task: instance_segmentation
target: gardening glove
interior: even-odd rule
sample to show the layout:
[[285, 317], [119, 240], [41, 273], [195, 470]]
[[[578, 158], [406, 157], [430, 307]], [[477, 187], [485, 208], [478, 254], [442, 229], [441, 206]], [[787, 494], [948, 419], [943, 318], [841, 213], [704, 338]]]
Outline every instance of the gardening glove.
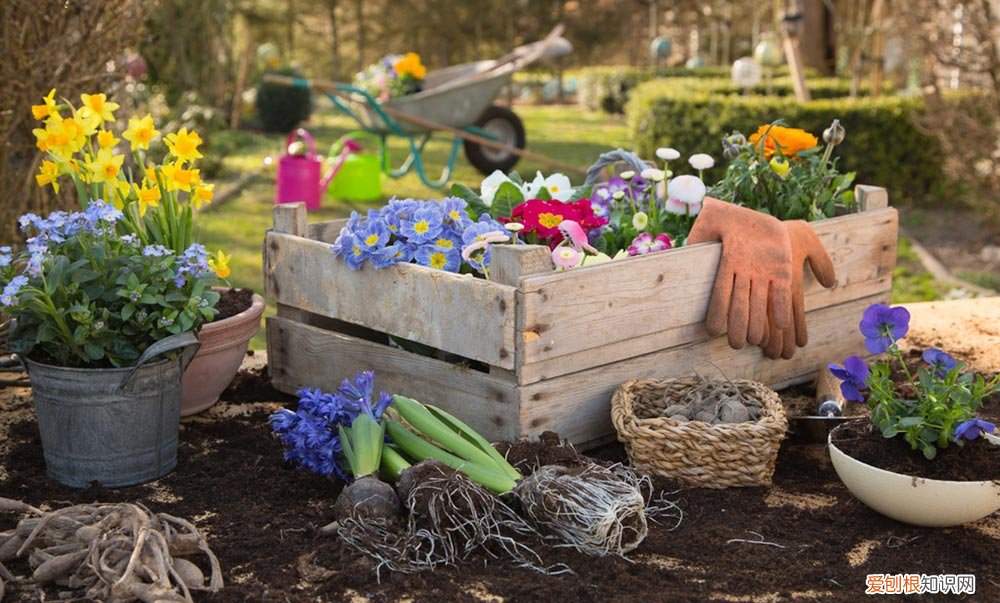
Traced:
[[792, 252], [791, 303], [791, 320], [789, 326], [783, 329], [779, 328], [773, 323], [769, 325], [769, 332], [760, 346], [768, 358], [775, 359], [779, 357], [789, 359], [793, 357], [796, 347], [804, 347], [809, 343], [805, 317], [803, 284], [806, 261], [817, 279], [825, 288], [832, 288], [837, 284], [834, 266], [830, 257], [812, 228], [805, 221], [795, 220], [782, 222], [789, 236]]
[[706, 329], [710, 335], [715, 336], [728, 329], [728, 342], [733, 349], [742, 349], [746, 343], [757, 346], [764, 340], [770, 323], [778, 329], [789, 328], [791, 321], [792, 252], [788, 232], [781, 221], [772, 216], [706, 196], [702, 208], [687, 239], [687, 244], [722, 241], [722, 253], [706, 318]]

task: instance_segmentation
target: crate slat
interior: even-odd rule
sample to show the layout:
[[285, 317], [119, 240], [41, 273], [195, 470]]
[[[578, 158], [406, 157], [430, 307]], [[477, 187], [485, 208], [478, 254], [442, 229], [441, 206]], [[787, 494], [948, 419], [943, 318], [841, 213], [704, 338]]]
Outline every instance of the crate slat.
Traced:
[[[693, 338], [705, 339], [703, 324], [722, 247], [714, 242], [628, 260], [628, 264], [606, 264], [563, 272], [522, 278], [524, 328], [523, 345], [524, 364], [519, 371], [520, 382], [524, 384], [678, 345]], [[837, 267], [838, 286], [827, 291], [809, 275], [806, 281], [806, 306], [809, 311], [888, 290], [895, 261], [898, 216], [895, 209], [889, 208], [812, 223]]]
[[318, 387], [326, 391], [335, 391], [343, 379], [352, 377], [360, 370], [375, 370], [377, 388], [434, 404], [462, 418], [486, 437], [493, 439], [510, 439], [520, 436], [516, 384], [487, 374], [351, 336], [304, 324], [288, 318], [272, 317], [267, 319], [268, 359], [273, 385], [282, 392], [293, 393], [303, 386]]
[[352, 270], [341, 260], [334, 258], [329, 244], [273, 231], [266, 234], [265, 247], [267, 256], [265, 286], [268, 296], [276, 302], [418, 342], [468, 358], [507, 369], [514, 368], [515, 288], [508, 286], [411, 264], [399, 264], [380, 270], [367, 266], [360, 270]]
[[600, 440], [613, 432], [610, 416], [610, 399], [615, 388], [630, 379], [686, 377], [697, 374], [707, 377], [717, 376], [720, 368], [729, 378], [749, 378], [771, 385], [778, 384], [786, 385], [811, 378], [818, 367], [830, 362], [840, 362], [851, 354], [866, 355], [862, 338], [856, 327], [865, 308], [874, 303], [888, 301], [890, 295], [887, 291], [880, 294], [809, 312], [810, 344], [800, 349], [791, 360], [772, 360], [764, 357], [758, 348], [731, 349], [725, 336], [687, 344], [521, 387], [521, 423], [527, 435], [537, 435], [546, 430], [552, 430], [578, 444]]

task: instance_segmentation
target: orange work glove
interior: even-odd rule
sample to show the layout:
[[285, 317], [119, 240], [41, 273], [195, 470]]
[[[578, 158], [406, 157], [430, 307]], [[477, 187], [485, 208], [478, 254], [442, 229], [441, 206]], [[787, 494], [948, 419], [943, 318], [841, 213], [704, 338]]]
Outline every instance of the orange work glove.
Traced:
[[804, 347], [809, 343], [805, 317], [803, 285], [805, 266], [807, 261], [816, 278], [825, 288], [832, 288], [837, 284], [834, 266], [830, 257], [812, 228], [803, 220], [783, 221], [789, 237], [792, 250], [791, 311], [793, 316], [790, 325], [783, 329], [770, 325], [768, 335], [760, 345], [767, 357], [789, 359], [793, 357], [796, 347]]
[[722, 254], [706, 318], [706, 329], [713, 337], [728, 329], [728, 342], [735, 349], [742, 349], [747, 342], [757, 347], [767, 336], [769, 323], [781, 331], [791, 326], [792, 251], [788, 231], [775, 217], [705, 196], [702, 209], [687, 240], [687, 244], [722, 241]]

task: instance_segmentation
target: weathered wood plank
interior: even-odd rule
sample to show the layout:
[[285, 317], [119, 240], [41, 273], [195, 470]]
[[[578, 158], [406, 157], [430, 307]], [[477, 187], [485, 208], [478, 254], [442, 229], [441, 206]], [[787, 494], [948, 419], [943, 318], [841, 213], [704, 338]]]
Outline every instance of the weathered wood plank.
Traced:
[[533, 274], [546, 274], [552, 271], [551, 251], [546, 246], [532, 245], [498, 245], [493, 247], [491, 255], [490, 276], [494, 282], [517, 287], [521, 278]]
[[329, 244], [270, 231], [265, 240], [267, 258], [265, 284], [268, 296], [276, 302], [418, 342], [462, 356], [507, 369], [514, 369], [515, 331], [515, 288], [508, 286], [411, 264], [399, 264], [380, 270], [368, 266], [356, 271], [334, 257]]
[[308, 224], [308, 238], [314, 240], [327, 243], [334, 243], [342, 230], [347, 225], [347, 219], [336, 219], [338, 220], [327, 221]]
[[718, 375], [716, 367], [731, 378], [751, 378], [767, 384], [787, 383], [810, 378], [821, 364], [840, 361], [850, 354], [864, 354], [863, 338], [858, 331], [857, 325], [865, 308], [872, 303], [888, 301], [889, 293], [880, 294], [809, 312], [810, 344], [801, 349], [792, 360], [773, 360], [765, 358], [758, 348], [731, 349], [725, 336], [692, 343], [521, 387], [521, 423], [524, 434], [537, 435], [546, 430], [552, 430], [578, 444], [598, 440], [613, 432], [610, 417], [610, 399], [615, 388], [629, 379], [682, 377], [698, 373], [707, 377]]
[[335, 390], [343, 379], [352, 377], [360, 370], [374, 370], [376, 388], [437, 405], [456, 415], [491, 440], [517, 438], [519, 430], [516, 387], [513, 383], [487, 374], [346, 335], [307, 325], [280, 316], [267, 319], [268, 358], [273, 384], [281, 391], [293, 393], [303, 386], [318, 387], [327, 391]]
[[862, 212], [871, 211], [888, 207], [889, 203], [888, 192], [885, 188], [867, 185], [857, 185], [855, 188], [855, 199]]
[[[521, 333], [525, 359], [518, 375], [522, 384], [675, 346], [705, 336], [702, 326], [722, 247], [715, 242], [588, 268], [522, 278], [524, 327]], [[891, 208], [812, 223], [831, 256], [837, 269], [838, 286], [829, 290], [822, 288], [809, 273], [805, 284], [806, 306], [810, 311], [888, 290], [895, 261], [898, 221], [896, 211]]]
[[304, 202], [300, 202], [275, 205], [272, 210], [272, 215], [274, 231], [299, 236], [306, 236], [307, 230], [307, 210]]

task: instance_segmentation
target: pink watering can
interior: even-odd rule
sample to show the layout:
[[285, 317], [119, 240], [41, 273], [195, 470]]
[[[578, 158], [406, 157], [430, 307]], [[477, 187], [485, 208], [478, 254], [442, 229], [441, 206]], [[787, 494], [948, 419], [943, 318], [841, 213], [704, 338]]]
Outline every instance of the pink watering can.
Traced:
[[[316, 156], [315, 142], [310, 134], [304, 129], [300, 128], [289, 134], [286, 143], [286, 152], [279, 160], [277, 172], [276, 203], [305, 202], [307, 210], [319, 210], [322, 193], [329, 185], [349, 154], [360, 150], [360, 146], [352, 140], [346, 140], [336, 161], [325, 175], [321, 176], [322, 164]], [[308, 153], [304, 155], [290, 153], [289, 149], [297, 137], [303, 138], [308, 146]]]

